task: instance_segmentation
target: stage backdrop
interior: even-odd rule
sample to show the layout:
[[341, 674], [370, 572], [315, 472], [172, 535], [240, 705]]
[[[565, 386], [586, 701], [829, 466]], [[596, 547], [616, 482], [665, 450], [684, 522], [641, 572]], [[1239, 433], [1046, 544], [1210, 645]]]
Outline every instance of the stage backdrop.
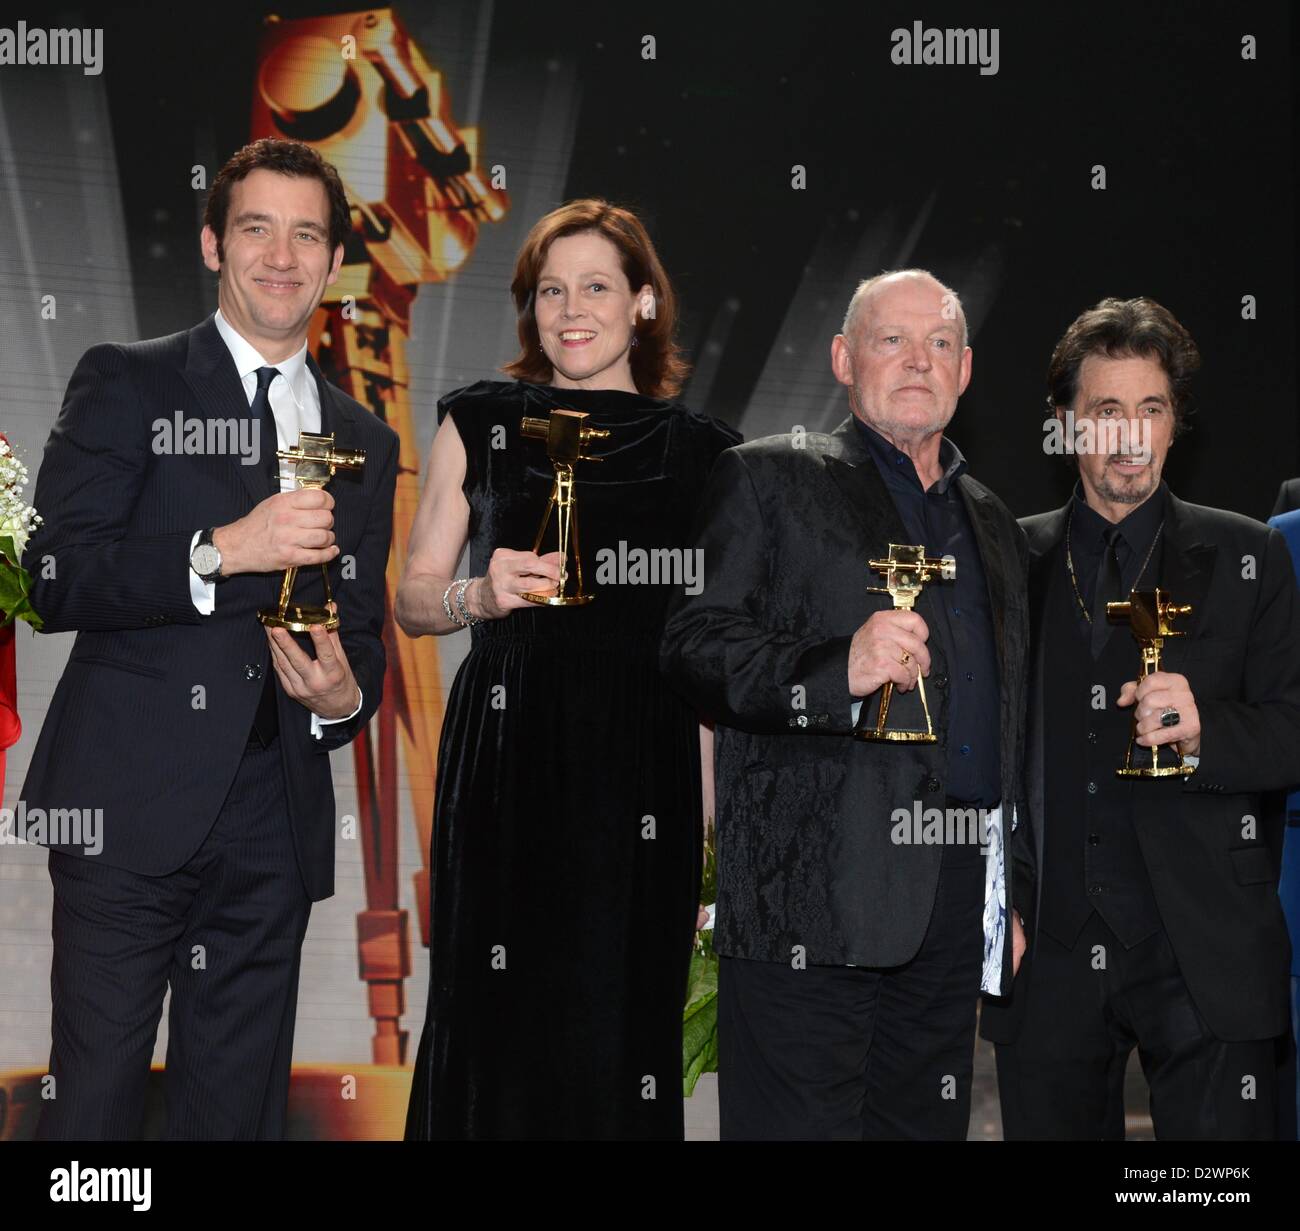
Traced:
[[[1288, 6], [1166, 4], [996, 9], [894, 5], [568, 7], [458, 1], [367, 10], [324, 4], [255, 5], [240, 1], [166, 17], [153, 4], [17, 11], [0, 26], [86, 31], [80, 64], [0, 63], [0, 426], [34, 472], [71, 370], [87, 346], [175, 332], [215, 308], [215, 281], [199, 261], [198, 236], [206, 185], [232, 150], [254, 136], [282, 133], [310, 138], [342, 169], [367, 239], [312, 331], [315, 352], [335, 378], [403, 434], [393, 585], [443, 392], [495, 373], [516, 346], [508, 288], [515, 251], [531, 222], [566, 198], [596, 194], [636, 208], [647, 221], [684, 302], [682, 337], [696, 367], [683, 399], [755, 435], [835, 426], [848, 407], [829, 370], [829, 346], [856, 281], [888, 267], [927, 266], [964, 296], [975, 354], [974, 377], [951, 429], [977, 474], [1022, 515], [1063, 502], [1070, 472], [1042, 449], [1043, 372], [1054, 341], [1076, 313], [1105, 295], [1153, 295], [1182, 317], [1206, 352], [1195, 431], [1174, 449], [1167, 476], [1183, 497], [1266, 517], [1281, 479], [1299, 472], [1294, 362], [1292, 70]], [[441, 704], [466, 646], [463, 635], [413, 643], [394, 630], [389, 649], [396, 687], [363, 741], [333, 755], [339, 820], [337, 895], [314, 908], [303, 961], [294, 1065], [301, 1073], [294, 1131], [306, 1135], [386, 1135], [397, 1130], [425, 1002], [427, 964], [419, 927]], [[27, 1131], [34, 1079], [48, 1059], [49, 888], [42, 849], [0, 845], [0, 1074], [9, 1073], [0, 1140]], [[23, 736], [9, 754], [4, 803], [12, 808], [73, 636], [33, 636], [22, 626], [16, 639]], [[977, 63], [923, 63], [928, 29], [964, 28], [987, 22], [971, 43]], [[340, 1111], [340, 1076], [359, 1075], [363, 1095]], [[165, 1014], [154, 1058], [166, 1054]]]

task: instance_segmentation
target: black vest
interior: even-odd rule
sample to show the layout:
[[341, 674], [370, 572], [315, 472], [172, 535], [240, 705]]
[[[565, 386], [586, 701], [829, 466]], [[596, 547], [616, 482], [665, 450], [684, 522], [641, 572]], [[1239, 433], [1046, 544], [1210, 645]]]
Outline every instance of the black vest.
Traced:
[[1140, 822], [1140, 800], [1151, 785], [1117, 778], [1114, 772], [1123, 762], [1132, 723], [1132, 707], [1121, 709], [1115, 704], [1123, 682], [1138, 678], [1140, 652], [1125, 624], [1116, 625], [1099, 659], [1091, 658], [1090, 628], [1078, 608], [1066, 569], [1064, 541], [1046, 564], [1044, 681], [1045, 798], [1044, 863], [1039, 927], [1070, 948], [1094, 909], [1128, 949], [1162, 927], [1134, 826]]

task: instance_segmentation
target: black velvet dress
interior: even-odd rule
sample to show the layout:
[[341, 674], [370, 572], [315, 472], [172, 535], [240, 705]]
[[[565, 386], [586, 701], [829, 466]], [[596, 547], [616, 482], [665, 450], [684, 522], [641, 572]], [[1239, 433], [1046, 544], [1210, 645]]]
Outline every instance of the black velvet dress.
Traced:
[[[589, 425], [611, 431], [576, 468], [584, 585], [596, 598], [587, 606], [531, 607], [473, 627], [471, 648], [451, 690], [440, 743], [431, 865], [431, 971], [427, 1017], [417, 1056], [406, 1131], [408, 1139], [491, 1138], [627, 1139], [682, 1138], [681, 1019], [697, 905], [702, 826], [697, 717], [658, 673], [657, 654], [670, 583], [692, 581], [684, 568], [696, 509], [714, 457], [740, 438], [726, 426], [677, 404], [623, 392], [558, 389], [524, 383], [481, 382], [442, 398], [438, 415], [452, 414], [466, 450], [471, 575], [484, 575], [494, 548], [532, 549], [553, 477], [544, 442], [521, 436], [520, 419], [562, 407], [590, 413]], [[554, 520], [540, 551], [555, 549]], [[641, 554], [655, 548], [678, 549], [656, 557]]]

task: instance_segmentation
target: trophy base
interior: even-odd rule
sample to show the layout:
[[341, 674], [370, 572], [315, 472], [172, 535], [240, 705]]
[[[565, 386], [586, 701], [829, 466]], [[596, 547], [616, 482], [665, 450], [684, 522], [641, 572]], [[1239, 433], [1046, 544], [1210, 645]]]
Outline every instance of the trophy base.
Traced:
[[584, 605], [590, 603], [594, 596], [590, 594], [565, 595], [547, 595], [534, 592], [524, 592], [519, 596], [538, 605], [557, 606], [569, 606]]
[[1149, 768], [1121, 768], [1116, 770], [1116, 776], [1124, 778], [1159, 778], [1177, 776], [1190, 776], [1194, 771], [1194, 767], [1186, 765]]
[[338, 615], [327, 608], [295, 604], [290, 604], [283, 613], [277, 609], [259, 611], [258, 617], [263, 626], [286, 629], [299, 633], [308, 633], [312, 628], [319, 627], [328, 632], [338, 630], [340, 623]]
[[938, 737], [930, 733], [918, 731], [888, 730], [879, 733], [873, 729], [853, 732], [856, 738], [866, 741], [875, 742], [938, 743]]

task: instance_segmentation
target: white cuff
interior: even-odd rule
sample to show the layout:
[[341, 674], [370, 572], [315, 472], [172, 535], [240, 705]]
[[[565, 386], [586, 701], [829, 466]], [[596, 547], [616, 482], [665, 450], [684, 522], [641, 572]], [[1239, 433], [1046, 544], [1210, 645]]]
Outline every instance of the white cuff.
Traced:
[[[215, 582], [204, 582], [189, 564], [187, 559], [190, 593], [193, 604], [200, 614], [209, 615], [213, 613], [215, 604]], [[190, 545], [190, 555], [192, 556], [202, 531], [195, 532]]]
[[347, 716], [337, 719], [325, 719], [314, 713], [309, 714], [311, 720], [310, 727], [312, 736], [317, 739], [322, 738], [322, 726], [348, 721], [359, 713], [364, 701], [363, 692], [358, 685], [359, 700], [355, 709]]

